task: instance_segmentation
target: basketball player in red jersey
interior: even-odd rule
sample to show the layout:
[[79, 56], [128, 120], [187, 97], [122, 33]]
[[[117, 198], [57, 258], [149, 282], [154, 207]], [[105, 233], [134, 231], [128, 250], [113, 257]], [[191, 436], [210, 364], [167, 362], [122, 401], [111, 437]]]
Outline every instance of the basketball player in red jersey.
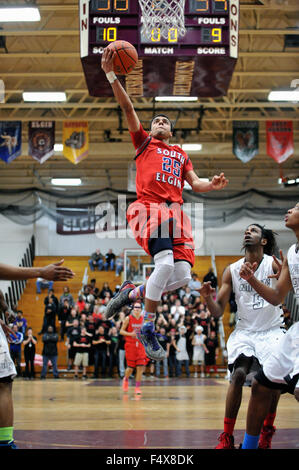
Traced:
[[145, 286], [136, 287], [128, 281], [123, 284], [119, 292], [107, 305], [106, 314], [107, 318], [111, 318], [121, 307], [139, 298], [145, 298], [144, 324], [137, 336], [144, 346], [148, 357], [158, 361], [163, 359], [166, 354], [157, 339], [154, 325], [157, 307], [160, 302], [163, 292], [175, 290], [187, 284], [191, 278], [191, 268], [194, 263], [194, 246], [191, 223], [188, 217], [182, 211], [180, 207], [183, 202], [182, 193], [185, 179], [195, 192], [205, 192], [222, 189], [229, 183], [222, 172], [219, 176], [214, 176], [211, 182], [202, 182], [194, 171], [190, 158], [179, 146], [168, 144], [172, 134], [172, 123], [166, 115], [159, 114], [152, 119], [150, 133], [144, 130], [134, 109], [132, 102], [113, 71], [114, 52], [106, 47], [102, 56], [102, 67], [111, 86], [115, 97], [126, 117], [133, 144], [136, 150], [136, 165], [137, 173], [136, 180], [137, 200], [129, 206], [127, 213], [128, 222], [135, 236], [136, 240], [148, 254], [154, 258], [155, 267]]
[[140, 302], [135, 302], [131, 313], [126, 317], [119, 333], [125, 336], [125, 354], [127, 365], [123, 382], [123, 390], [127, 393], [129, 385], [129, 379], [135, 368], [136, 368], [135, 388], [135, 394], [141, 394], [140, 385], [143, 371], [148, 361], [144, 347], [137, 338], [137, 334], [141, 327], [143, 322], [142, 307]]

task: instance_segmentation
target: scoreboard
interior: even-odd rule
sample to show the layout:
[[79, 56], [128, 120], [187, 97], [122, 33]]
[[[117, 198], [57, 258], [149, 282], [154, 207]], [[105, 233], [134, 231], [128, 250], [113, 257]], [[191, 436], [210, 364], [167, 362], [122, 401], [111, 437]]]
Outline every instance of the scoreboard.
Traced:
[[[167, 96], [172, 95], [214, 97], [226, 94], [238, 56], [239, 0], [185, 0], [185, 23], [186, 33], [183, 37], [179, 36], [177, 28], [169, 24], [167, 37], [162, 37], [159, 27], [153, 27], [148, 35], [144, 35], [142, 26], [143, 20], [138, 0], [80, 0], [80, 48], [81, 60], [90, 96], [113, 96], [112, 91], [101, 69], [101, 55], [108, 44], [116, 40], [125, 40], [134, 45], [139, 57], [138, 67], [126, 77], [119, 77], [125, 87], [130, 86], [131, 95], [140, 96]], [[151, 0], [154, 9], [159, 4], [158, 0]]]

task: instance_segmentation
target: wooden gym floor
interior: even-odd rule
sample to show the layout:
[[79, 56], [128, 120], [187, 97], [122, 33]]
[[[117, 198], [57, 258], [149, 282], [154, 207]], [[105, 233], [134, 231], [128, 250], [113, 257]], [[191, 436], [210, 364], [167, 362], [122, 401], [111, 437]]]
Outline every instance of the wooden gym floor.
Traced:
[[[217, 444], [217, 438], [223, 430], [223, 418], [226, 393], [228, 385], [227, 380], [210, 378], [170, 379], [145, 379], [142, 384], [142, 397], [134, 396], [134, 381], [130, 387], [128, 393], [124, 394], [119, 379], [79, 380], [75, 382], [72, 378], [48, 379], [42, 380], [26, 381], [22, 379], [15, 379], [13, 387], [15, 418], [15, 442], [20, 449], [157, 449], [161, 448], [178, 449], [213, 449]], [[273, 441], [273, 449], [299, 449], [299, 405], [292, 395], [283, 395], [280, 400], [275, 424], [277, 428]], [[242, 403], [235, 429], [235, 443], [237, 448], [242, 441], [244, 433], [247, 407], [250, 392], [250, 388], [244, 386]]]

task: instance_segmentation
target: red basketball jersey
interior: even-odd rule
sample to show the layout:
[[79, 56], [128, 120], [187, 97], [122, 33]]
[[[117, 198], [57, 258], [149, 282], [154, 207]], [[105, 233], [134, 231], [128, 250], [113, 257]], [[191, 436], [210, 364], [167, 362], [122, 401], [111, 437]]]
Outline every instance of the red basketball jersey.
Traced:
[[[136, 332], [140, 330], [143, 322], [143, 315], [140, 316], [138, 320], [132, 313], [129, 316], [129, 322], [128, 326], [126, 330], [127, 332], [131, 332], [135, 331]], [[131, 343], [136, 343], [136, 341], [138, 341], [136, 337], [126, 336], [125, 337], [126, 342]]]
[[138, 199], [151, 201], [160, 203], [167, 201], [167, 202], [183, 204], [182, 192], [187, 171], [193, 170], [193, 166], [191, 161], [187, 154], [177, 145], [170, 145], [152, 137], [143, 129], [141, 124], [139, 131], [131, 134], [132, 141], [136, 151], [136, 168], [137, 172], [136, 179], [136, 190]]

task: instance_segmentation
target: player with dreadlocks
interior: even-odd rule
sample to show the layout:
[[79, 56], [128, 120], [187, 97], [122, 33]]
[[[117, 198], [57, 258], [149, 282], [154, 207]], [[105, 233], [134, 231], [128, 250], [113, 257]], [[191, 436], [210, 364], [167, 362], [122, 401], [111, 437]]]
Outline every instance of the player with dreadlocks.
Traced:
[[[223, 314], [232, 292], [234, 292], [237, 305], [237, 323], [227, 342], [228, 366], [231, 376], [226, 398], [224, 425], [224, 432], [220, 435], [217, 449], [234, 449], [234, 438], [233, 433], [242, 398], [242, 389], [248, 375], [249, 374], [260, 369], [266, 359], [275, 349], [279, 340], [284, 333], [280, 306], [273, 306], [257, 294], [247, 281], [241, 278], [239, 273], [243, 262], [256, 263], [255, 277], [263, 283], [271, 287], [281, 268], [280, 261], [275, 257], [276, 245], [275, 232], [255, 223], [248, 226], [245, 231], [243, 241], [243, 247], [246, 256], [228, 266], [223, 273], [222, 284], [215, 301], [213, 299], [214, 290], [209, 283], [204, 283], [199, 290], [206, 302], [209, 310], [214, 317], [219, 317]], [[264, 423], [259, 442], [259, 448], [271, 448], [271, 442], [275, 429], [273, 425], [280, 393], [278, 390], [272, 390], [271, 407]]]

